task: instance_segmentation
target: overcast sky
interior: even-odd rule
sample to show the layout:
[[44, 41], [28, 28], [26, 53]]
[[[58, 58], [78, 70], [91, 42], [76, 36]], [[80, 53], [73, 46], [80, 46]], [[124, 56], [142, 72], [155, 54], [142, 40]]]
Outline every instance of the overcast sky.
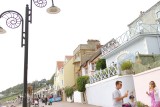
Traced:
[[[52, 15], [46, 13], [46, 9], [51, 6], [51, 0], [48, 0], [48, 5], [44, 8], [38, 8], [33, 3], [33, 22], [30, 26], [29, 33], [29, 51], [28, 74], [28, 82], [31, 82], [35, 80], [40, 80], [44, 78], [49, 79], [54, 74], [56, 67], [56, 61], [64, 60], [65, 55], [73, 55], [73, 50], [80, 44], [86, 44], [88, 39], [96, 39], [100, 40], [101, 44], [104, 44], [114, 37], [116, 38], [128, 30], [127, 25], [140, 15], [140, 11], [145, 11], [158, 2], [158, 0], [54, 0], [55, 5], [61, 9], [61, 13]], [[23, 82], [23, 76], [24, 54], [24, 48], [20, 48], [21, 42], [21, 27], [13, 30], [8, 28], [5, 24], [5, 20], [0, 18], [0, 24], [7, 32], [6, 34], [0, 35], [0, 91], [4, 90], [8, 88]], [[25, 4], [31, 2], [28, 0], [2, 0], [0, 4], [0, 13], [7, 10], [16, 10], [24, 16], [25, 8]]]

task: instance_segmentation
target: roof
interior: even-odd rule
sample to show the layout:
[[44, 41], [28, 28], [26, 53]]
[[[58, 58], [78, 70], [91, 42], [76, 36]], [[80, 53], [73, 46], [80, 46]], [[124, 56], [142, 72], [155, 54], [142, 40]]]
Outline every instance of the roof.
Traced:
[[72, 56], [65, 56], [65, 59], [69, 60], [74, 57]]
[[141, 15], [129, 24], [127, 25], [129, 26], [135, 22], [136, 21], [143, 16], [152, 9], [160, 3], [160, 1], [158, 2], [146, 11], [142, 13], [144, 14]]
[[57, 68], [59, 71], [61, 67], [62, 68], [64, 64], [64, 62], [62, 61], [57, 61]]
[[89, 61], [91, 62], [92, 61], [100, 55], [101, 55], [101, 48], [100, 48], [90, 57]]
[[101, 48], [100, 48], [95, 52], [83, 62], [81, 66], [86, 66], [87, 62], [89, 61], [90, 62], [94, 60], [96, 58], [101, 54]]

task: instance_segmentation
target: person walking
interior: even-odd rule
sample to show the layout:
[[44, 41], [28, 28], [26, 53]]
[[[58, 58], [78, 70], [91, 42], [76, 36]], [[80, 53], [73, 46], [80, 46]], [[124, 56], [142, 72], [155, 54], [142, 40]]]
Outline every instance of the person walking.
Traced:
[[159, 93], [158, 89], [156, 89], [156, 85], [154, 81], [151, 81], [149, 84], [149, 92], [147, 91], [146, 93], [149, 97], [150, 95], [151, 101], [151, 107], [160, 107]]
[[113, 103], [113, 107], [122, 107], [123, 101], [124, 98], [128, 96], [128, 90], [122, 97], [121, 94], [120, 90], [122, 87], [122, 81], [116, 81], [115, 86], [116, 84], [116, 89], [112, 94]]
[[45, 105], [47, 105], [48, 99], [49, 98], [45, 97]]

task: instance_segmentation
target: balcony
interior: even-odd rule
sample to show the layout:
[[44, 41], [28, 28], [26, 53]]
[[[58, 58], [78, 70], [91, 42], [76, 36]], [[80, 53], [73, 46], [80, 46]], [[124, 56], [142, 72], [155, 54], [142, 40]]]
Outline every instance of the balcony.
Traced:
[[74, 63], [79, 63], [81, 61], [80, 58], [81, 57], [76, 57], [73, 62]]
[[120, 36], [118, 38], [114, 39], [114, 38], [107, 43], [101, 48], [102, 56], [106, 55], [118, 47], [119, 47], [124, 44], [125, 44], [135, 38], [139, 36], [152, 35], [160, 34], [160, 25], [156, 24], [142, 24], [144, 23], [140, 24], [141, 25], [134, 27], [136, 28], [131, 28]]

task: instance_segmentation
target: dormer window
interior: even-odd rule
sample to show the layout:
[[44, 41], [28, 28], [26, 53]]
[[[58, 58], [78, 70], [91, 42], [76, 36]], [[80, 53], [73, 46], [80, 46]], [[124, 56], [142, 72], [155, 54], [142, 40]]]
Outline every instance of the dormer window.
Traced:
[[159, 6], [157, 7], [156, 7], [155, 11], [156, 19], [159, 24], [160, 20], [160, 6]]
[[160, 12], [159, 10], [156, 14], [158, 20], [160, 17]]
[[136, 30], [138, 33], [142, 33], [143, 32], [143, 28], [142, 23], [143, 23], [140, 19], [138, 22], [137, 20], [137, 25]]

